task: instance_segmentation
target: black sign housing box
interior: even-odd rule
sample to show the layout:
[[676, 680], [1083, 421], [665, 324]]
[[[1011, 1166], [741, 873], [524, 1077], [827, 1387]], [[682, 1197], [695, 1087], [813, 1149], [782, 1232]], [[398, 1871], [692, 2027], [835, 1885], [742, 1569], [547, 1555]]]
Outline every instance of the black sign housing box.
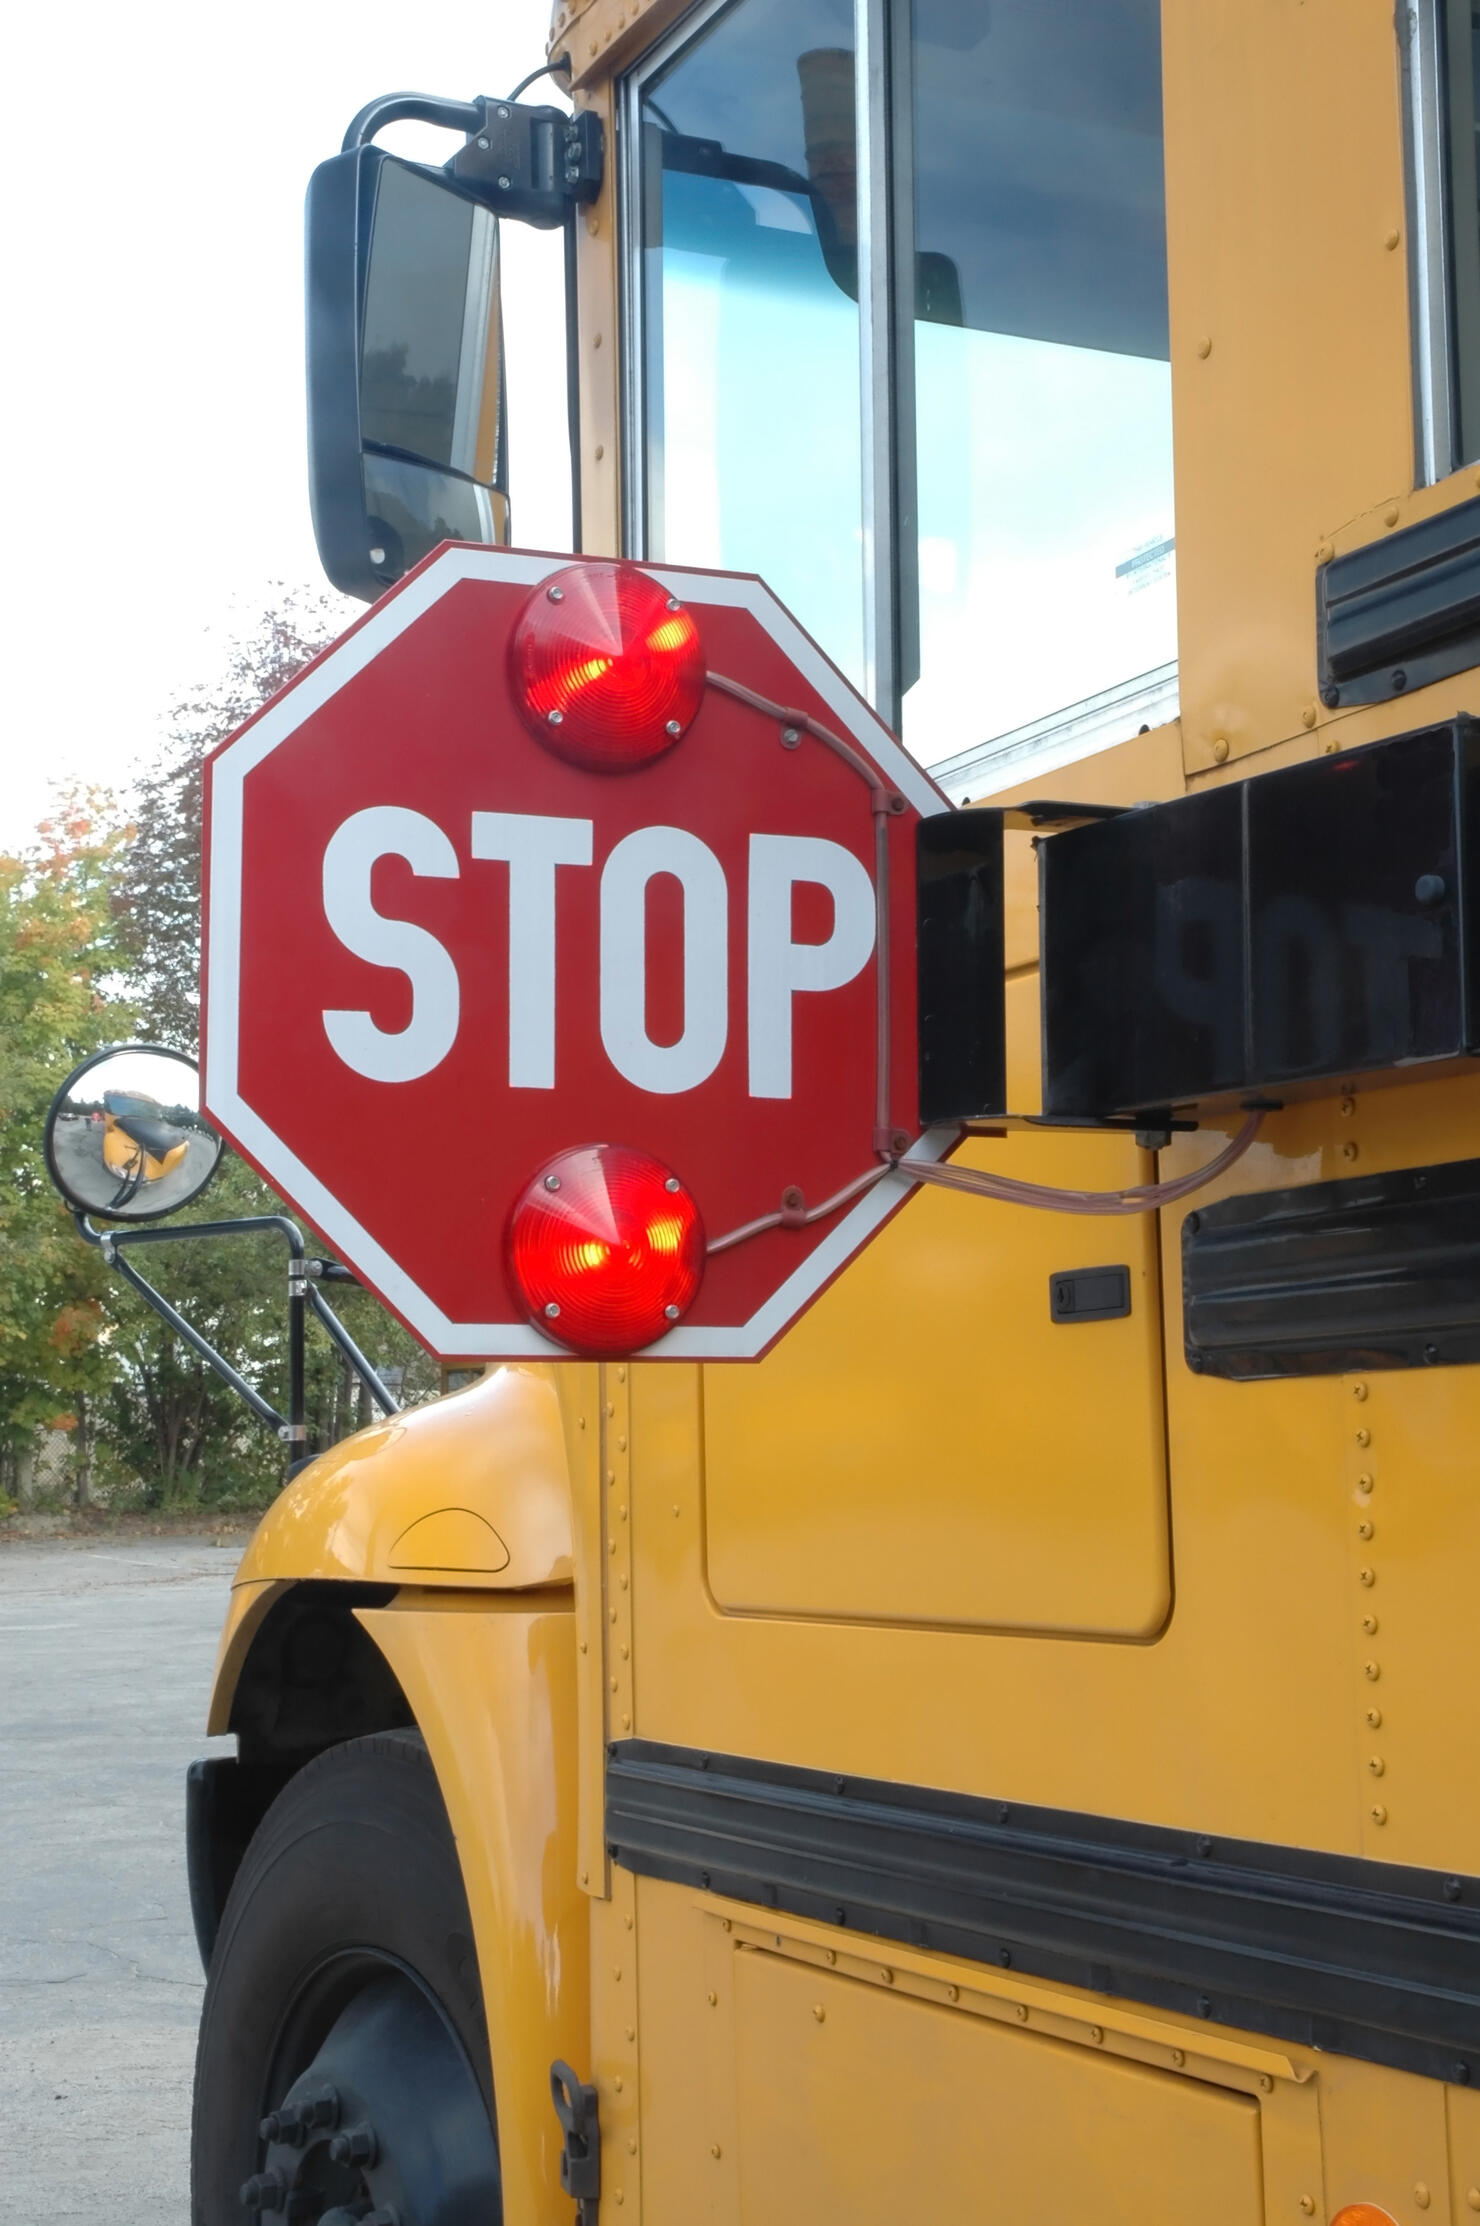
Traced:
[[1480, 724], [1467, 716], [1390, 740], [1070, 829], [1040, 842], [1044, 1112], [1069, 1119], [1126, 1116], [1352, 1073], [1455, 1058], [1480, 1046]]

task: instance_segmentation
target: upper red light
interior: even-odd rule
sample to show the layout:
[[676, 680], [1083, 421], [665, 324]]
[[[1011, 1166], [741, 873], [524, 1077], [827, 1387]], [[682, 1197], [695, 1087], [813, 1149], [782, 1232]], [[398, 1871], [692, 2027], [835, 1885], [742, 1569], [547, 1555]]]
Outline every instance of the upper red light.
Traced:
[[592, 561], [564, 568], [533, 591], [515, 627], [510, 654], [514, 693], [531, 731], [559, 756], [590, 770], [619, 773], [647, 763], [674, 746], [697, 713], [705, 685], [705, 660], [693, 616], [653, 578], [633, 565]]
[[549, 1161], [528, 1183], [512, 1210], [506, 1236], [506, 1260], [511, 1286], [528, 1319], [551, 1338], [577, 1352], [605, 1357], [637, 1351], [663, 1336], [687, 1310], [699, 1289], [705, 1256], [705, 1233], [696, 1204], [675, 1175], [653, 1156], [629, 1147], [598, 1144], [569, 1149]]

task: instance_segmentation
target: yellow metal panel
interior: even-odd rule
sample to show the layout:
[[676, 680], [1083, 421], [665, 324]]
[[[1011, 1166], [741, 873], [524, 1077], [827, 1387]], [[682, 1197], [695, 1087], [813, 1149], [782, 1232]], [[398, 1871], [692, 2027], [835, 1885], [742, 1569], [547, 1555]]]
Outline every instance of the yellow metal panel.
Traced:
[[[1144, 1636], [1162, 1624], [1170, 1602], [1158, 1279], [1154, 1227], [1148, 1218], [1082, 1220], [1015, 1207], [927, 1191], [905, 1207], [906, 1242], [874, 1245], [848, 1272], [843, 1304], [851, 1321], [868, 1325], [881, 1365], [863, 1368], [825, 1302], [789, 1334], [765, 1365], [762, 1398], [749, 1370], [711, 1368], [706, 1380], [705, 1497], [709, 1586], [721, 1607], [775, 1613]], [[1106, 1187], [1144, 1178], [1145, 1160], [1128, 1140], [1028, 1133], [965, 1148], [959, 1160], [1052, 1182]], [[1050, 1319], [1050, 1274], [1110, 1262], [1129, 1266], [1133, 1309], [1125, 1319], [1067, 1325]], [[1072, 1378], [1071, 1397], [1041, 1396], [1057, 1375]]]
[[1164, 0], [1166, 151], [1182, 722], [1189, 770], [1293, 735], [1315, 710], [1314, 552], [1332, 528], [1412, 485], [1412, 433], [1400, 93], [1394, 11], [1386, 0]]
[[426, 1739], [457, 1844], [474, 1928], [493, 2062], [506, 2226], [568, 2226], [571, 2207], [559, 2188], [559, 2128], [550, 2102], [549, 2066], [557, 2055], [583, 2066], [589, 2039], [587, 1903], [576, 1885], [575, 1656], [570, 1608], [529, 1607], [509, 1596], [406, 1593], [385, 1609], [359, 1611], [359, 1618], [392, 1667]]
[[1473, 2090], [1450, 2087], [1446, 2092], [1450, 2171], [1451, 2216], [1456, 2223], [1470, 2221], [1480, 2210], [1480, 2094]]
[[[410, 1527], [429, 1515], [461, 1512], [477, 1518], [472, 1524], [444, 1524], [441, 1551], [462, 1556], [435, 1569], [417, 1566], [418, 1582], [504, 1590], [571, 1582], [568, 1460], [553, 1367], [500, 1366], [462, 1391], [364, 1430], [320, 1457], [285, 1489], [259, 1525], [238, 1568], [237, 1582], [314, 1578], [399, 1582], [408, 1573], [397, 1552]], [[501, 1566], [487, 1548], [490, 1528], [507, 1551]]]
[[1099, 2226], [1253, 2226], [1264, 2217], [1257, 2105], [1247, 2098], [879, 1991], [750, 1950], [734, 1959], [740, 2214], [777, 2226], [814, 2226], [821, 2219], [846, 2217], [855, 2226], [897, 2226], [902, 2219], [967, 2219], [1006, 2226], [1064, 2226], [1070, 2219], [1093, 2218]]
[[[1000, 1797], [1355, 1852], [1361, 1836], [1346, 1542], [1350, 1514], [1340, 1446], [1345, 1394], [1336, 1379], [1235, 1386], [1192, 1377], [1181, 1357], [1176, 1228], [1168, 1236], [1174, 1610], [1151, 1644], [1111, 1645], [999, 1631], [722, 1612], [700, 1583], [699, 1531], [691, 1512], [701, 1453], [695, 1403], [650, 1434], [645, 1421], [660, 1380], [685, 1371], [635, 1369], [634, 1570], [638, 1733], [656, 1739]], [[784, 1392], [797, 1442], [815, 1451], [819, 1427], [806, 1408], [819, 1382], [861, 1400], [877, 1380], [919, 1404], [928, 1447], [952, 1443], [953, 1416], [988, 1359], [987, 1331], [952, 1355], [954, 1368], [920, 1347], [934, 1405], [899, 1384], [901, 1322], [877, 1295], [965, 1280], [997, 1208], [953, 1197], [909, 1207], [768, 1360], [753, 1368], [704, 1372], [710, 1446], [721, 1437], [714, 1402], [727, 1402], [727, 1429], [755, 1429], [740, 1402], [762, 1418]], [[1340, 1118], [1330, 1105], [1277, 1114], [1239, 1174], [1248, 1188], [1314, 1180], [1323, 1163], [1322, 1127]], [[1078, 1377], [1042, 1369], [1003, 1390], [1003, 1417], [979, 1408], [975, 1427], [986, 1439], [1082, 1402]], [[862, 1452], [858, 1491], [876, 1494], [899, 1449], [889, 1436]], [[1182, 1149], [1209, 1156], [1223, 1138], [1213, 1130]], [[1044, 1216], [1044, 1226], [1074, 1241], [1080, 1225]], [[910, 1497], [899, 1491], [900, 1531], [914, 1520]], [[799, 1340], [811, 1350], [811, 1373], [794, 1369]]]
[[1445, 2092], [1440, 2082], [1335, 2057], [1321, 2060], [1320, 2107], [1327, 2201], [1334, 2215], [1345, 2205], [1364, 2202], [1379, 2205], [1405, 2226], [1451, 2226]]

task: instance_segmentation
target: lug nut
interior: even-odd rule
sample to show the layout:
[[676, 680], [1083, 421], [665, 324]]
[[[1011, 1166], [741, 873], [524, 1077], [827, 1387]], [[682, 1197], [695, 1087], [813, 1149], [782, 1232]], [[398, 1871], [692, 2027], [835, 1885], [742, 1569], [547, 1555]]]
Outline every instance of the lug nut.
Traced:
[[373, 2165], [378, 2157], [378, 2139], [372, 2125], [367, 2121], [362, 2121], [333, 2136], [329, 2144], [329, 2155], [334, 2162], [342, 2164]]
[[288, 2191], [286, 2183], [277, 2169], [253, 2175], [239, 2189], [239, 2199], [246, 2209], [254, 2211], [281, 2211]]
[[259, 2123], [259, 2136], [266, 2143], [285, 2143], [296, 2148], [303, 2146], [307, 2136], [307, 2126], [303, 2112], [298, 2106], [285, 2103], [276, 2111], [268, 2113]]

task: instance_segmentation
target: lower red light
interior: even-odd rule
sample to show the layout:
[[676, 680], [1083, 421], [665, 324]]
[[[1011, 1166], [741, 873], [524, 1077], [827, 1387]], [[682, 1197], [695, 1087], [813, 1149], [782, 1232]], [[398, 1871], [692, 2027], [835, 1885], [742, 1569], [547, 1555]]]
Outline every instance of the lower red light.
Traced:
[[673, 747], [691, 724], [704, 694], [706, 661], [692, 615], [651, 576], [629, 563], [587, 562], [562, 569], [533, 591], [518, 620], [510, 647], [513, 693], [532, 732], [557, 755], [593, 771], [623, 772], [647, 763]]
[[558, 1154], [531, 1179], [513, 1207], [506, 1235], [506, 1262], [512, 1289], [529, 1320], [550, 1338], [578, 1353], [611, 1357], [640, 1350], [665, 1334], [688, 1310], [701, 1284], [706, 1237], [696, 1204], [675, 1175], [652, 1155], [624, 1146], [595, 1143]]

